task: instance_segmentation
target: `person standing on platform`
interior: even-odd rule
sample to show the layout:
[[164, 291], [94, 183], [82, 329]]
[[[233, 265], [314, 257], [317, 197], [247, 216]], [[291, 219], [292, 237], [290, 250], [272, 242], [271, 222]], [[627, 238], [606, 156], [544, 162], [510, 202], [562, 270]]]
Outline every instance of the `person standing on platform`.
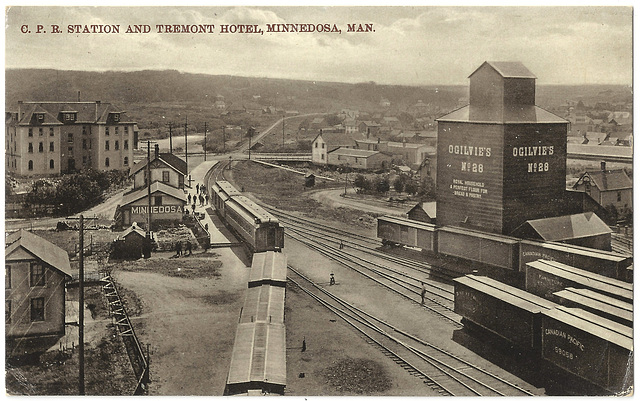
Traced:
[[188, 196], [188, 204], [192, 203], [191, 202], [191, 193], [189, 193]]
[[421, 291], [421, 305], [424, 306], [425, 302], [426, 291], [426, 287], [424, 282], [421, 282], [422, 286]]

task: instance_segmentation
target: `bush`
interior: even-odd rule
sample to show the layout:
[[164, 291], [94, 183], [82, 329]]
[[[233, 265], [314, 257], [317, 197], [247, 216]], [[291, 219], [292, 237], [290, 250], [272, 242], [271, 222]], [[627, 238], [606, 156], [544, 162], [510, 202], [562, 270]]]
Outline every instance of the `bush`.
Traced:
[[386, 177], [379, 177], [376, 181], [375, 186], [375, 190], [379, 193], [385, 193], [389, 191], [390, 190], [390, 186], [389, 179]]
[[372, 185], [370, 181], [363, 175], [362, 174], [358, 174], [355, 178], [353, 183], [356, 188], [360, 188], [363, 191], [368, 191], [371, 189]]

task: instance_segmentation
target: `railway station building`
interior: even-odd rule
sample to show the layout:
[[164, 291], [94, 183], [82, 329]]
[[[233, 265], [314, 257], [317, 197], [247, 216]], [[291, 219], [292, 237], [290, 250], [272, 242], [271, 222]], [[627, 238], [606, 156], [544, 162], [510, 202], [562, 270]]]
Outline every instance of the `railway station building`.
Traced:
[[5, 162], [6, 170], [20, 176], [54, 176], [87, 168], [102, 170], [128, 169], [133, 164], [134, 131], [136, 123], [126, 115], [126, 111], [112, 104], [99, 101], [91, 102], [28, 102], [18, 101], [17, 111], [7, 111], [5, 118]]
[[65, 333], [65, 283], [72, 278], [72, 274], [68, 254], [64, 250], [44, 239], [26, 230], [21, 230], [11, 234], [6, 238], [5, 251], [5, 332], [7, 356], [43, 351], [57, 342]]
[[120, 225], [126, 227], [135, 222], [141, 227], [147, 227], [148, 213], [151, 212], [151, 222], [158, 221], [181, 221], [184, 214], [187, 201], [186, 196], [183, 190], [173, 187], [161, 181], [152, 182], [150, 189], [151, 195], [151, 205], [149, 207], [148, 188], [144, 187], [125, 195], [122, 200], [122, 204], [117, 209], [115, 219]]

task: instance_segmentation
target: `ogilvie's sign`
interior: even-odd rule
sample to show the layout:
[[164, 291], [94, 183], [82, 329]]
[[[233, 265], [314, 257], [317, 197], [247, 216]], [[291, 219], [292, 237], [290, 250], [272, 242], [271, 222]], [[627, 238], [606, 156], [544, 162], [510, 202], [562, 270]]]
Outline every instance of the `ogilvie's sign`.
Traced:
[[[183, 213], [183, 207], [180, 205], [167, 205], [165, 206], [151, 206], [151, 214], [155, 214]], [[148, 214], [148, 206], [131, 206], [131, 214]]]

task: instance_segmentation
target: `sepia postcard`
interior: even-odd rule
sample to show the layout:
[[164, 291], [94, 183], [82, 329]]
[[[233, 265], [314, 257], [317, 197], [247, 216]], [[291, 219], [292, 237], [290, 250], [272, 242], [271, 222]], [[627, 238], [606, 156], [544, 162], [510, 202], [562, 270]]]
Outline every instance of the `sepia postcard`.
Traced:
[[195, 396], [267, 395], [308, 396], [630, 396], [633, 392], [633, 8], [629, 6], [365, 6], [345, 5], [283, 6], [5, 6], [5, 391], [7, 395]]

